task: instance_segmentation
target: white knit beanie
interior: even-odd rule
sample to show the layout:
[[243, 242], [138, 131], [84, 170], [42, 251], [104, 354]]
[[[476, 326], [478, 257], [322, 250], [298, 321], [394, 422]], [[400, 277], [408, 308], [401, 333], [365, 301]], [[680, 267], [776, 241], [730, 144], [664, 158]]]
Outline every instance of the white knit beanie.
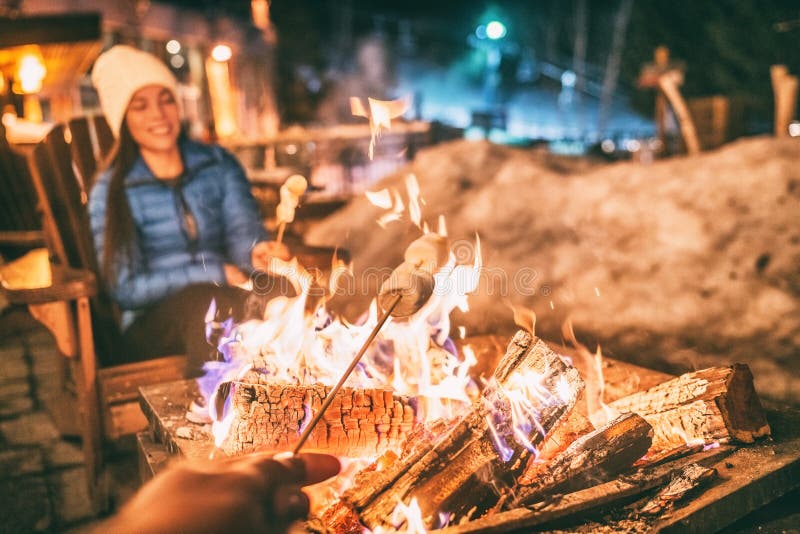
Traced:
[[151, 54], [126, 45], [116, 45], [100, 55], [95, 62], [91, 77], [98, 94], [102, 111], [115, 137], [119, 137], [120, 128], [130, 101], [135, 92], [148, 85], [161, 85], [171, 90], [178, 102], [177, 80], [167, 66], [160, 60]]

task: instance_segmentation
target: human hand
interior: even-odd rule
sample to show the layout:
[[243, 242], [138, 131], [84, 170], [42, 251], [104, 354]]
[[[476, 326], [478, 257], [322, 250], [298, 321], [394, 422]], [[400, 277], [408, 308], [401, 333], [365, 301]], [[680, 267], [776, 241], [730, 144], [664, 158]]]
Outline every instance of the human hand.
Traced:
[[248, 278], [239, 268], [234, 265], [230, 264], [224, 264], [224, 271], [226, 279], [227, 284], [233, 286], [241, 285], [247, 283]]
[[255, 244], [252, 250], [251, 259], [253, 266], [256, 270], [268, 271], [270, 260], [273, 257], [286, 261], [291, 260], [291, 254], [288, 248], [285, 244], [274, 241], [262, 241]]
[[285, 459], [277, 460], [269, 455], [255, 454], [237, 458], [230, 461], [198, 463], [185, 462], [171, 467], [148, 483], [107, 523], [103, 523], [103, 531], [124, 533], [143, 532], [182, 532], [189, 533], [222, 532], [262, 532], [271, 533], [286, 532], [293, 521], [306, 517], [309, 509], [308, 497], [300, 490], [301, 486], [321, 482], [339, 473], [340, 465], [336, 457], [324, 454], [304, 453]]

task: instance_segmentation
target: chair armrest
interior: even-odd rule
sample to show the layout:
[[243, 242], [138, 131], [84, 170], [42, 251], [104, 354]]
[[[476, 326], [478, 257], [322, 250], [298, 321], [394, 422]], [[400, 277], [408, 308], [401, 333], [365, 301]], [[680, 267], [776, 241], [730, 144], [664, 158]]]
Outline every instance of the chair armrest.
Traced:
[[6, 297], [10, 303], [27, 305], [48, 303], [62, 301], [69, 301], [85, 297], [91, 297], [97, 294], [97, 287], [96, 278], [92, 271], [68, 268], [59, 271], [51, 285], [44, 287], [25, 287], [12, 279], [0, 278], [0, 285]]
[[30, 230], [32, 231], [0, 231], [0, 245], [5, 246], [34, 247], [40, 247], [45, 245], [44, 235], [42, 231]]

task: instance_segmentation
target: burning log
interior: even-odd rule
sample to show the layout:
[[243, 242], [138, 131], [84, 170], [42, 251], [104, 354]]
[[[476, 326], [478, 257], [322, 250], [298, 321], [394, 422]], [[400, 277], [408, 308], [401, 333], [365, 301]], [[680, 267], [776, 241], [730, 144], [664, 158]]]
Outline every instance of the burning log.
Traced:
[[723, 443], [732, 440], [751, 444], [756, 438], [770, 435], [770, 429], [753, 385], [753, 378], [749, 367], [743, 363], [727, 367], [714, 367], [685, 374], [644, 391], [614, 401], [609, 405], [620, 412], [635, 412], [645, 418], [654, 428], [653, 444], [649, 453], [654, 454], [701, 441], [706, 445], [716, 442]]
[[[584, 385], [576, 369], [568, 365], [543, 342], [521, 330], [514, 337], [494, 373], [494, 381], [487, 386], [471, 413], [452, 426], [431, 448], [403, 457], [390, 468], [390, 472], [365, 481], [358, 489], [344, 494], [338, 510], [331, 515], [334, 524], [344, 524], [355, 515], [371, 529], [385, 524], [399, 501], [409, 502], [415, 497], [420, 506], [424, 523], [429, 527], [438, 526], [441, 514], [453, 514], [457, 521], [480, 515], [498, 500], [498, 484], [512, 485], [523, 469], [528, 458], [571, 409]], [[514, 387], [521, 383], [536, 389], [536, 394], [527, 400], [527, 408], [515, 403]], [[520, 410], [525, 410], [532, 419], [527, 427], [519, 420]]]
[[526, 485], [532, 484], [539, 474], [545, 467], [548, 461], [553, 459], [579, 438], [596, 430], [588, 418], [575, 407], [570, 412], [551, 434], [546, 437], [541, 448], [538, 458], [531, 458], [528, 466], [518, 481], [519, 484]]
[[506, 508], [537, 502], [554, 493], [562, 493], [606, 481], [629, 468], [648, 451], [652, 442], [653, 428], [640, 415], [628, 413], [619, 417], [604, 427], [579, 438], [557, 457], [546, 465], [533, 484], [519, 487], [515, 495], [509, 494]]
[[[390, 448], [399, 448], [414, 425], [415, 416], [414, 399], [394, 395], [390, 389], [358, 389], [346, 387], [339, 391], [318, 425], [309, 436], [309, 447], [335, 454], [351, 456], [371, 456]], [[223, 444], [225, 452], [233, 455], [268, 449], [288, 449], [298, 440], [304, 424], [308, 424], [314, 412], [318, 410], [332, 388], [326, 385], [298, 386], [287, 384], [261, 384], [244, 381], [231, 382], [232, 408], [235, 414], [228, 436]]]

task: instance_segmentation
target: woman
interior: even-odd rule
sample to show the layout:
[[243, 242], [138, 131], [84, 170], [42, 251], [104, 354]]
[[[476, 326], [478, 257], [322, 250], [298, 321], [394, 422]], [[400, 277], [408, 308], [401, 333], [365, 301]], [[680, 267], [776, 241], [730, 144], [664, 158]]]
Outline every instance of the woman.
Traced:
[[101, 55], [93, 66], [92, 79], [100, 99], [101, 107], [118, 143], [107, 168], [101, 172], [90, 195], [89, 210], [95, 250], [107, 290], [122, 310], [123, 337], [128, 350], [107, 363], [186, 353], [197, 372], [211, 350], [204, 340], [204, 316], [213, 297], [219, 309], [241, 319], [247, 292], [234, 286], [245, 283], [254, 269], [264, 270], [272, 256], [288, 260], [290, 252], [284, 245], [268, 240], [243, 170], [233, 157], [220, 147], [192, 142], [181, 134], [176, 79], [160, 59], [131, 47], [119, 44]]

